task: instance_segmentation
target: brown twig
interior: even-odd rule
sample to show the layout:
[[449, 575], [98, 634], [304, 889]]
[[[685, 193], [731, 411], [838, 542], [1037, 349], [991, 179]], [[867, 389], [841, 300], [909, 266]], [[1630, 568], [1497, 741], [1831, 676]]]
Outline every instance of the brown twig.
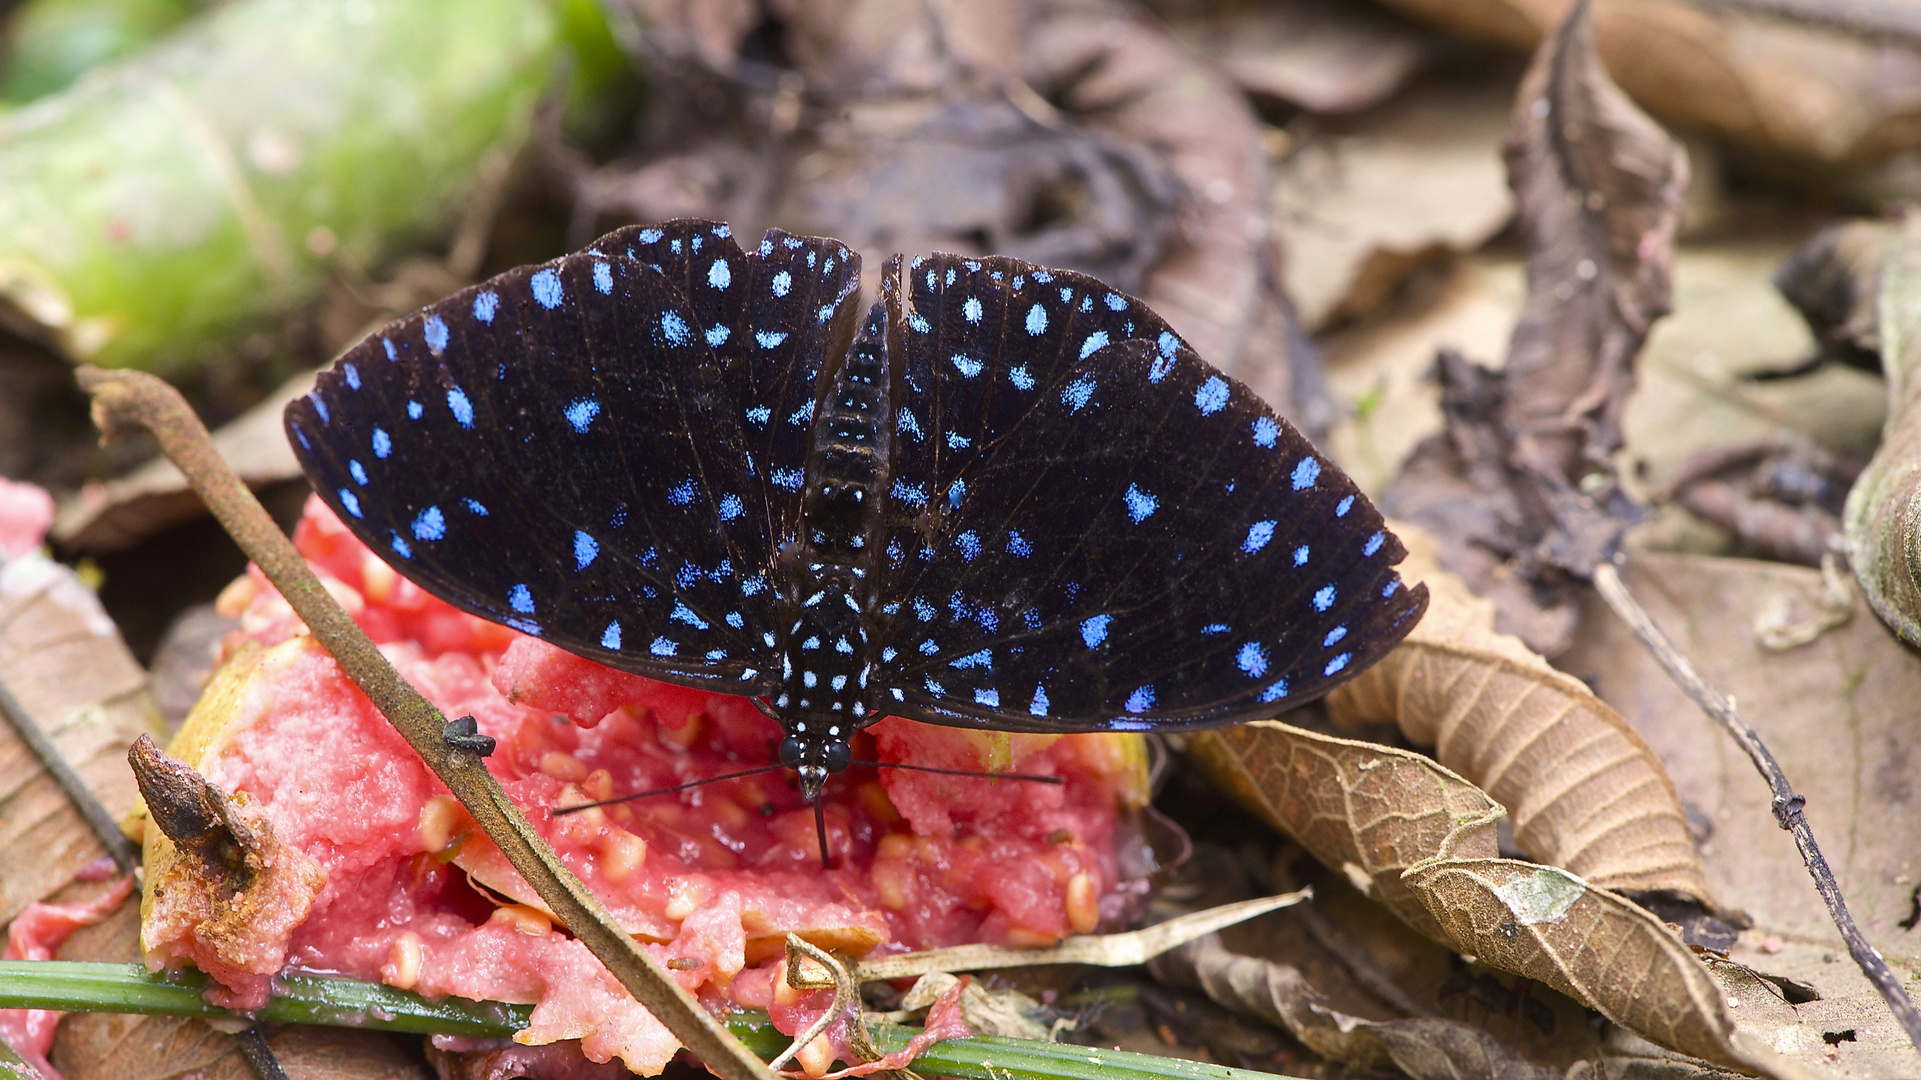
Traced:
[[212, 445], [205, 428], [177, 392], [161, 380], [139, 372], [107, 371], [87, 366], [78, 371], [80, 386], [93, 396], [93, 416], [106, 441], [142, 428], [151, 431], [166, 454], [240, 547], [255, 562], [347, 674], [462, 803], [482, 829], [566, 927], [610, 970], [625, 988], [713, 1071], [728, 1080], [770, 1080], [773, 1074], [627, 935], [583, 884], [562, 865], [467, 742], [447, 739], [448, 723], [437, 709], [404, 681], [352, 619], [334, 602], [302, 557]]
[[1709, 686], [1627, 590], [1614, 564], [1604, 561], [1593, 572], [1594, 585], [1616, 614], [1632, 630], [1684, 692], [1725, 729], [1744, 750], [1772, 791], [1772, 810], [1780, 828], [1791, 833], [1819, 892], [1856, 963], [1884, 998], [1916, 1048], [1921, 1050], [1921, 1015], [1884, 959], [1865, 939], [1848, 910], [1836, 880], [1817, 844], [1803, 812], [1805, 798], [1794, 793], [1782, 769], [1751, 727], [1742, 720], [1725, 697]]
[[240, 1031], [235, 1037], [241, 1054], [259, 1080], [289, 1080], [288, 1074], [283, 1069], [261, 1029], [257, 1026]]

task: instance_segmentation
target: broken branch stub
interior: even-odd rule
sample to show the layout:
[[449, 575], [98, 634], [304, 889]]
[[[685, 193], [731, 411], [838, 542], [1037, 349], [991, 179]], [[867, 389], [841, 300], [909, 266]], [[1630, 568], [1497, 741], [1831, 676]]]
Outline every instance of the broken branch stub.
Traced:
[[1844, 525], [1855, 576], [1874, 611], [1908, 644], [1921, 646], [1921, 220], [1911, 216], [1887, 243], [1887, 256], [1882, 268], [1879, 305], [1879, 343], [1889, 405], [1879, 448], [1849, 493], [1844, 513]]

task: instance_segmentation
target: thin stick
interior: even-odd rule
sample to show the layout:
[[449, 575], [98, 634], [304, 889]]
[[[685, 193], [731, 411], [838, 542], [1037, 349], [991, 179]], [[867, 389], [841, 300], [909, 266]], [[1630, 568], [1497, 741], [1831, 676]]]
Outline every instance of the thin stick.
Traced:
[[1848, 910], [1836, 880], [1815, 841], [1803, 811], [1805, 798], [1794, 793], [1786, 776], [1768, 749], [1723, 696], [1709, 686], [1630, 594], [1612, 563], [1602, 562], [1592, 576], [1597, 590], [1686, 694], [1723, 727], [1747, 754], [1772, 791], [1772, 810], [1780, 828], [1791, 833], [1819, 892], [1856, 963], [1884, 998], [1917, 1049], [1921, 1049], [1921, 1015], [1880, 953], [1867, 942]]
[[132, 873], [139, 864], [139, 852], [121, 831], [112, 814], [74, 769], [51, 739], [5, 685], [4, 681], [0, 681], [0, 711], [82, 817], [122, 874]]
[[332, 599], [302, 557], [212, 445], [205, 428], [177, 392], [156, 377], [133, 371], [106, 371], [88, 366], [78, 370], [79, 384], [93, 396], [93, 416], [106, 441], [141, 428], [152, 432], [163, 450], [241, 549], [255, 562], [346, 673], [461, 802], [488, 836], [566, 927], [600, 960], [627, 990], [713, 1071], [728, 1080], [771, 1080], [772, 1074], [620, 927], [602, 905], [558, 859], [475, 753], [449, 744], [446, 718], [404, 680], [358, 626]]

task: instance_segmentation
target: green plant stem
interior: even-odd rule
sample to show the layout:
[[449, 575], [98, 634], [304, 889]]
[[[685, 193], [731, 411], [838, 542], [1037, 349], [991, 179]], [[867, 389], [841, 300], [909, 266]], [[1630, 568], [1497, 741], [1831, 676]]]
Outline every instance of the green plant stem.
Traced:
[[712, 1071], [726, 1080], [772, 1080], [772, 1072], [743, 1048], [661, 965], [619, 926], [596, 897], [564, 866], [475, 752], [448, 741], [446, 717], [406, 681], [322, 585], [308, 564], [214, 447], [204, 426], [176, 390], [151, 374], [85, 367], [77, 373], [81, 387], [93, 396], [93, 418], [107, 441], [133, 431], [147, 430], [244, 553], [261, 569], [317, 640], [450, 791], [569, 932], [611, 972], [624, 988]]
[[[419, 1034], [459, 1035], [480, 1038], [508, 1038], [529, 1024], [533, 1006], [452, 998], [436, 1001], [380, 984], [320, 977], [284, 976], [276, 980], [275, 995], [253, 1019]], [[1138, 1053], [1011, 1038], [976, 1036], [936, 1043], [913, 1061], [914, 1070], [924, 1075], [979, 1080], [1273, 1080], [1274, 1074]], [[101, 963], [0, 961], [0, 1008], [29, 1008], [235, 1018], [241, 1015], [206, 1003], [201, 993], [207, 981], [197, 971], [165, 976], [148, 973], [143, 966]], [[739, 1012], [725, 1019], [726, 1025], [748, 1050], [770, 1060], [788, 1047], [791, 1038], [777, 1030], [763, 1012]], [[878, 1023], [872, 1027], [873, 1040], [885, 1053], [902, 1050], [921, 1029]]]
[[[319, 977], [284, 976], [276, 980], [275, 997], [252, 1019], [421, 1034], [441, 1034], [488, 1038], [508, 1037], [529, 1024], [532, 1006], [451, 998], [434, 1001], [381, 984]], [[202, 995], [208, 980], [197, 971], [156, 976], [141, 965], [52, 961], [0, 961], [0, 1007], [244, 1019], [249, 1017], [207, 1003]]]

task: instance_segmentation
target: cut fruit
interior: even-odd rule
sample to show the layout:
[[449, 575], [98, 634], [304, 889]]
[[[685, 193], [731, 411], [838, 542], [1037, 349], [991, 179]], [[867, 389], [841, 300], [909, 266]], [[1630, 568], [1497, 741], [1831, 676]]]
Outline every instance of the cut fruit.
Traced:
[[[942, 728], [888, 717], [854, 740], [857, 759], [1059, 775], [1061, 786], [858, 767], [830, 779], [823, 800], [834, 869], [820, 867], [813, 811], [780, 770], [562, 816], [552, 809], [768, 765], [782, 730], [745, 699], [676, 687], [609, 669], [457, 611], [395, 575], [313, 500], [295, 538], [300, 549], [407, 679], [450, 717], [470, 715], [498, 745], [487, 764], [567, 865], [684, 986], [714, 1008], [773, 1006], [786, 933], [852, 956], [976, 942], [1039, 944], [1121, 920], [1147, 885], [1121, 879], [1119, 867], [1150, 865], [1131, 814], [1145, 802], [1144, 752], [1137, 735], [1033, 736]], [[317, 867], [308, 896], [276, 898], [312, 909], [279, 943], [258, 940], [280, 963], [223, 966], [178, 920], [148, 922], [150, 964], [187, 959], [210, 967], [236, 1003], [266, 994], [268, 973], [288, 966], [387, 981], [416, 991], [537, 1004], [523, 1044], [577, 1038], [588, 1057], [655, 1074], [678, 1047], [577, 942], [556, 926], [531, 889], [318, 645], [274, 590], [252, 569], [222, 600], [243, 622], [226, 663], [170, 750], [268, 822], [276, 839]], [[823, 1006], [808, 997], [773, 1009], [783, 1030], [796, 1030]]]

